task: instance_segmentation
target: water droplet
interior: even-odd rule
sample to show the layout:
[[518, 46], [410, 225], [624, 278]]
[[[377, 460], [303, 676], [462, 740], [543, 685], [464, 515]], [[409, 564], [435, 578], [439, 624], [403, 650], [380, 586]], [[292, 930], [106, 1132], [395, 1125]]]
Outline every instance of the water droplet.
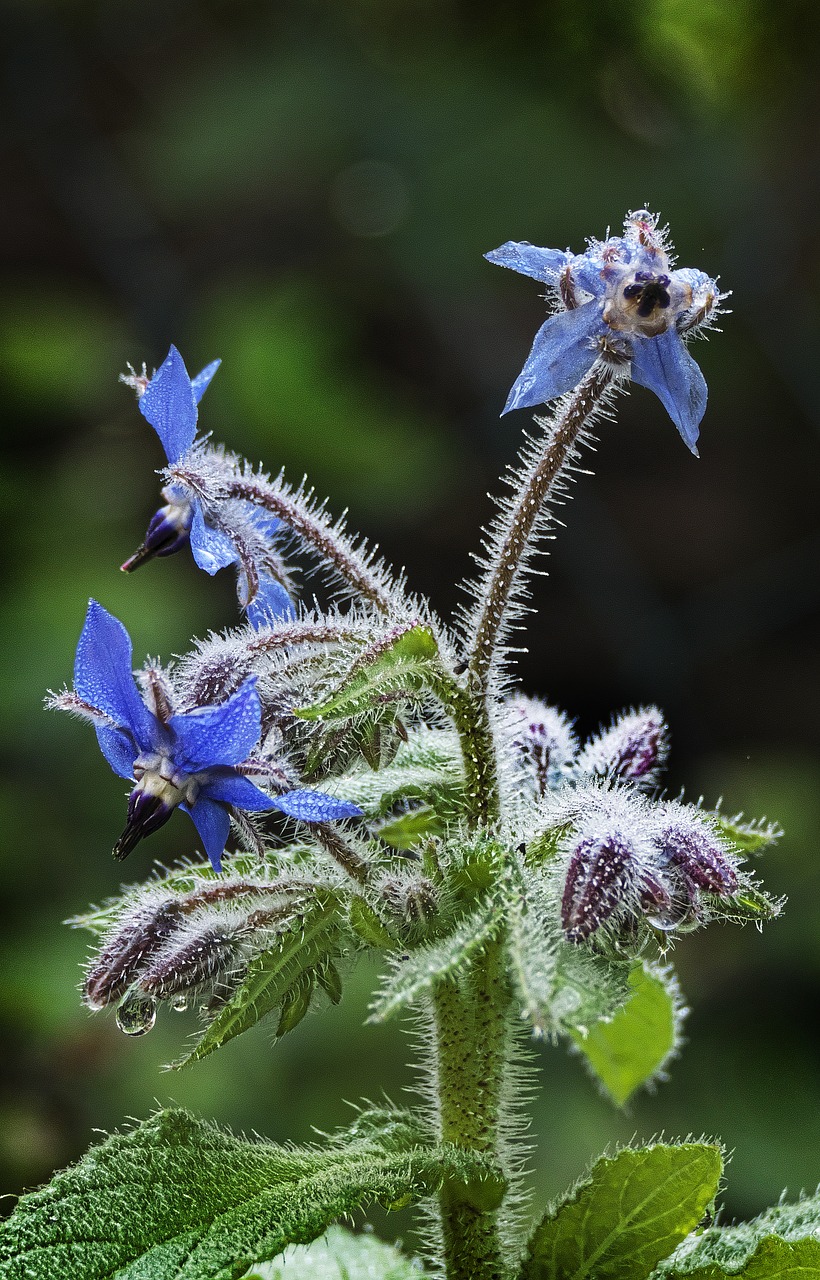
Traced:
[[146, 1034], [154, 1025], [156, 1018], [156, 1001], [138, 991], [133, 991], [126, 995], [118, 1008], [116, 1015], [117, 1024], [123, 1033], [130, 1036], [138, 1036]]
[[172, 1006], [173, 1010], [181, 1013], [186, 1011], [188, 1007], [188, 1000], [185, 995], [181, 995], [172, 1001]]

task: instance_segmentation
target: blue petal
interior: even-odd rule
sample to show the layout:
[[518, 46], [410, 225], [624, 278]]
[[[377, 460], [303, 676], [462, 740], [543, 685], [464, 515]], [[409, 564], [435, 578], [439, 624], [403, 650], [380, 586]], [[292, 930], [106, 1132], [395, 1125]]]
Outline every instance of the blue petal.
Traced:
[[635, 340], [631, 376], [633, 381], [651, 390], [659, 397], [691, 452], [698, 457], [696, 445], [699, 435], [699, 426], [706, 409], [708, 390], [701, 370], [689, 354], [679, 334], [673, 327], [656, 337]]
[[257, 787], [247, 778], [238, 774], [232, 770], [216, 777], [209, 777], [203, 786], [200, 794], [217, 801], [250, 811], [264, 811], [277, 808], [276, 802]]
[[548, 319], [537, 333], [531, 352], [509, 395], [502, 414], [518, 408], [542, 405], [574, 388], [590, 369], [598, 354], [593, 338], [601, 333], [605, 327], [599, 303], [590, 302], [576, 309], [562, 312]]
[[526, 242], [508, 242], [483, 256], [492, 263], [503, 266], [536, 279], [542, 282], [551, 282], [555, 276], [567, 263], [569, 255], [564, 251], [538, 247]]
[[181, 356], [175, 347], [171, 346], [168, 356], [152, 378], [145, 393], [138, 402], [140, 411], [157, 433], [164, 447], [169, 462], [174, 463], [190, 448], [196, 433], [197, 414], [196, 401], [190, 379]]
[[133, 766], [139, 752], [131, 735], [126, 731], [98, 724], [95, 727], [100, 750], [114, 772], [121, 777], [129, 780], [133, 779]]
[[341, 818], [362, 816], [362, 810], [352, 803], [318, 791], [301, 789], [291, 791], [275, 798], [275, 807], [287, 815], [308, 823], [323, 822]]
[[261, 709], [255, 677], [249, 677], [231, 697], [217, 706], [197, 708], [189, 712], [176, 715], [170, 719], [169, 726], [175, 736], [173, 759], [176, 766], [182, 771], [189, 774], [197, 773], [216, 766], [233, 766], [245, 760], [259, 740], [261, 729]]
[[296, 617], [295, 607], [284, 587], [273, 578], [263, 575], [259, 581], [259, 588], [256, 596], [246, 607], [246, 617], [253, 627], [257, 628], [278, 620], [290, 620]]
[[196, 404], [198, 405], [204, 393], [207, 389], [214, 375], [221, 364], [221, 359], [216, 359], [210, 363], [197, 374], [191, 381], [191, 385]]
[[230, 829], [230, 816], [222, 804], [201, 795], [192, 807], [183, 803], [180, 807], [191, 816], [201, 839], [206, 853], [215, 871], [221, 872], [221, 858], [224, 851]]
[[160, 724], [143, 702], [135, 684], [132, 667], [132, 645], [125, 627], [96, 601], [91, 599], [77, 649], [74, 668], [74, 687], [79, 696], [108, 715], [123, 729], [129, 731], [140, 750], [151, 750], [162, 736]]
[[207, 524], [198, 502], [195, 507], [190, 532], [190, 543], [193, 556], [197, 565], [211, 576], [221, 569], [238, 561], [238, 555], [231, 541], [226, 535]]

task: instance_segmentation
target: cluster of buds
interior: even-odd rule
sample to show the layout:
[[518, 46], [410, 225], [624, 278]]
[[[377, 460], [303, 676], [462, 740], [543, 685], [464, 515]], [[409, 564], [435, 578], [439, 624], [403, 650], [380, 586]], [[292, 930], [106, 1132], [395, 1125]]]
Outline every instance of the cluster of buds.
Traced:
[[597, 778], [628, 783], [643, 791], [656, 785], [668, 749], [667, 725], [658, 707], [648, 707], [624, 713], [580, 748], [569, 720], [563, 712], [539, 700], [519, 695], [509, 699], [507, 720], [517, 784], [523, 786], [540, 798], [568, 783], [576, 786]]
[[581, 817], [570, 838], [561, 903], [561, 923], [568, 941], [582, 944], [597, 935], [619, 939], [633, 936], [642, 922], [664, 933], [698, 925], [708, 917], [711, 896], [728, 901], [739, 888], [738, 858], [729, 852], [706, 816], [698, 810], [674, 803], [651, 806], [623, 791], [599, 792], [585, 816]]
[[83, 988], [83, 1001], [94, 1012], [121, 1001], [116, 1018], [122, 1030], [131, 1035], [143, 1034], [153, 1026], [157, 1004], [164, 1001], [181, 1011], [193, 1000], [218, 1003], [229, 996], [242, 977], [252, 956], [270, 945], [277, 934], [297, 922], [320, 886], [310, 880], [235, 878], [203, 881], [186, 893], [171, 895], [156, 886], [127, 903], [89, 965]]

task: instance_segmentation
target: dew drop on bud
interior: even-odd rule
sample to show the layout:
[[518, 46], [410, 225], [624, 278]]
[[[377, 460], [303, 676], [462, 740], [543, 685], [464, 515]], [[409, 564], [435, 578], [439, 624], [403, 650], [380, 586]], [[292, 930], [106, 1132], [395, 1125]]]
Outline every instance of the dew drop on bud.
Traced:
[[117, 1010], [116, 1019], [119, 1029], [125, 1034], [131, 1036], [141, 1036], [150, 1031], [156, 1022], [156, 1001], [138, 991], [134, 991], [125, 996]]
[[181, 1013], [186, 1011], [188, 1007], [188, 1000], [185, 995], [181, 995], [172, 1001], [172, 1009], [177, 1012]]

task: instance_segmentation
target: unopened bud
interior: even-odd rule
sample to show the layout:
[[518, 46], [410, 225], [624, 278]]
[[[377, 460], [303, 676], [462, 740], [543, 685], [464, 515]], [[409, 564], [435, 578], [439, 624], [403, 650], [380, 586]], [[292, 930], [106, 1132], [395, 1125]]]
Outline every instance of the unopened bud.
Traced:
[[632, 858], [632, 848], [617, 834], [604, 837], [589, 837], [579, 843], [571, 857], [561, 904], [561, 923], [569, 941], [576, 943], [587, 940], [613, 917], [622, 901], [624, 891], [627, 886]]
[[435, 915], [438, 910], [438, 894], [433, 883], [425, 878], [409, 880], [394, 876], [386, 876], [379, 888], [380, 895], [386, 907], [393, 916], [408, 923], [421, 923]]
[[586, 773], [613, 777], [635, 783], [653, 783], [667, 752], [667, 726], [658, 708], [650, 707], [621, 716], [610, 729], [603, 731], [586, 745], [579, 758], [578, 765]]
[[140, 973], [139, 986], [142, 992], [156, 999], [165, 1000], [210, 984], [226, 974], [233, 966], [237, 955], [238, 941], [236, 930], [208, 924], [196, 932], [191, 932], [175, 946], [165, 949], [154, 957], [151, 963]]
[[545, 795], [547, 791], [559, 785], [570, 772], [577, 748], [577, 744], [569, 720], [562, 712], [536, 699], [518, 696], [509, 702], [513, 745], [517, 753], [517, 762], [521, 771], [533, 778], [538, 794]]
[[162, 902], [139, 904], [123, 914], [116, 929], [104, 944], [88, 971], [83, 990], [83, 999], [87, 1006], [95, 1011], [105, 1007], [124, 994], [157, 952], [180, 925], [183, 913], [177, 900], [170, 899]]
[[678, 868], [685, 880], [696, 888], [722, 896], [730, 896], [737, 888], [737, 875], [734, 867], [716, 838], [704, 826], [692, 824], [673, 824], [663, 830], [657, 841], [670, 865]]

